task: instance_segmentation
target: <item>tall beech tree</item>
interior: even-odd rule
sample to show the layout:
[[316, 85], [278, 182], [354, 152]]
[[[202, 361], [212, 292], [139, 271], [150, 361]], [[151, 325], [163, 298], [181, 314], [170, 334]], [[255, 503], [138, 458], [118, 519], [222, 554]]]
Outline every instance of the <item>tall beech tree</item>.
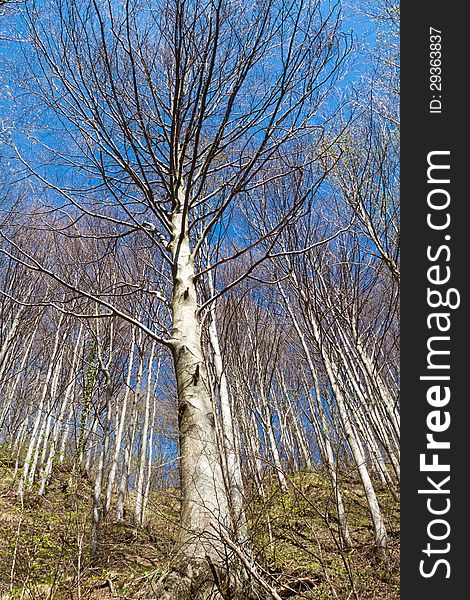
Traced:
[[[267, 257], [284, 225], [294, 222], [325, 176], [321, 158], [328, 149], [322, 132], [326, 113], [321, 111], [349, 53], [349, 40], [341, 33], [339, 7], [315, 0], [264, 0], [249, 4], [224, 0], [151, 0], [108, 3], [91, 0], [49, 1], [25, 3], [23, 18], [31, 43], [26, 52], [24, 83], [47, 114], [47, 124], [38, 120], [28, 132], [32, 148], [10, 140], [15, 155], [46, 198], [41, 227], [50, 228], [59, 236], [106, 238], [115, 251], [133, 237], [151, 249], [148, 272], [140, 277], [130, 271], [126, 280], [111, 287], [91, 276], [89, 282], [78, 283], [72, 270], [39, 258], [4, 233], [10, 245], [3, 252], [60, 284], [72, 293], [60, 302], [61, 311], [77, 314], [75, 298], [81, 296], [81, 316], [101, 318], [118, 316], [137, 326], [172, 353], [177, 386], [180, 446], [181, 506], [181, 551], [186, 561], [223, 566], [226, 555], [224, 538], [231, 529], [229, 500], [223, 476], [202, 339], [201, 323], [214, 301]], [[243, 232], [244, 219], [256, 219], [258, 215], [247, 213], [246, 197], [265, 205], [273, 182], [289, 175], [294, 186], [277, 218], [273, 218], [263, 237], [247, 239]], [[199, 285], [206, 272], [249, 252], [256, 256], [240, 276], [202, 302]], [[136, 318], [120, 301], [125, 285], [137, 294], [150, 295], [164, 307], [157, 318]], [[228, 230], [233, 241], [209, 268], [201, 259], [201, 248]], [[253, 253], [262, 238], [266, 251]]]

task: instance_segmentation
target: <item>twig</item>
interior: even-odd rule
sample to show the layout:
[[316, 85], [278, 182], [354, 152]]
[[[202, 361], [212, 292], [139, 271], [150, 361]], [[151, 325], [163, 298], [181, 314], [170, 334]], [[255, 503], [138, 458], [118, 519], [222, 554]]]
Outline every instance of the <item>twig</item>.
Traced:
[[276, 589], [269, 585], [261, 576], [258, 572], [255, 565], [251, 564], [241, 549], [236, 545], [233, 542], [220, 525], [212, 522], [211, 525], [218, 533], [222, 539], [226, 544], [238, 557], [246, 569], [275, 600], [283, 600], [276, 590]]

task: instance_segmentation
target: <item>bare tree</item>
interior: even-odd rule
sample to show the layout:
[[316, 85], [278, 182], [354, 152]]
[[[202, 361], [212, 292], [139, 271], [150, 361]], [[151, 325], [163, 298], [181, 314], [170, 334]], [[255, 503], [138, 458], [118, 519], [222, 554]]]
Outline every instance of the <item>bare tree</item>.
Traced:
[[[89, 317], [118, 316], [139, 327], [172, 352], [178, 392], [182, 495], [181, 548], [186, 559], [222, 565], [225, 559], [224, 543], [210, 526], [214, 520], [229, 528], [230, 517], [215, 431], [211, 394], [201, 338], [201, 319], [212, 301], [225, 290], [214, 290], [213, 297], [201, 304], [196, 283], [205, 271], [199, 268], [201, 247], [228, 226], [229, 217], [242, 219], [245, 196], [262, 198], [268, 185], [292, 172], [297, 173], [297, 191], [263, 237], [269, 248], [285, 224], [294, 219], [323, 176], [314, 167], [324, 150], [321, 107], [336, 80], [349, 49], [347, 38], [341, 35], [339, 10], [319, 2], [268, 0], [248, 5], [223, 0], [132, 3], [103, 5], [87, 0], [48, 4], [47, 11], [26, 2], [25, 19], [32, 41], [28, 63], [35, 94], [61, 127], [51, 144], [36, 125], [33, 142], [50, 164], [67, 165], [74, 173], [68, 182], [43, 168], [17, 144], [12, 146], [17, 159], [44, 189], [63, 204], [51, 219], [54, 201], [43, 212], [43, 224], [62, 235], [105, 237], [116, 247], [124, 245], [126, 236], [138, 236], [160, 254], [164, 278], [136, 280], [133, 276], [122, 284], [162, 300], [167, 315], [157, 321], [137, 320], [119, 301], [121, 289], [113, 294], [98, 281], [77, 283], [73, 273], [36, 257], [4, 233], [10, 247], [1, 251], [61, 284], [72, 293], [90, 301], [81, 311]], [[210, 269], [253, 249], [260, 239], [244, 243], [243, 236]], [[68, 299], [59, 308], [79, 315]], [[81, 227], [81, 215], [89, 216], [86, 233]], [[95, 302], [102, 307], [96, 315]]]

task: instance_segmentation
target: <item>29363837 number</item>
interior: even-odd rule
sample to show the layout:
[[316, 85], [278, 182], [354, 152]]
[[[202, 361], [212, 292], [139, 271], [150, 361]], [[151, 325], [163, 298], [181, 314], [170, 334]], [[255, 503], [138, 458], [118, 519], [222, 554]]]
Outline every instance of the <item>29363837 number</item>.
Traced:
[[429, 31], [429, 88], [431, 92], [434, 92], [430, 105], [430, 109], [432, 113], [440, 113], [442, 106], [441, 98], [442, 84], [442, 31], [430, 26]]

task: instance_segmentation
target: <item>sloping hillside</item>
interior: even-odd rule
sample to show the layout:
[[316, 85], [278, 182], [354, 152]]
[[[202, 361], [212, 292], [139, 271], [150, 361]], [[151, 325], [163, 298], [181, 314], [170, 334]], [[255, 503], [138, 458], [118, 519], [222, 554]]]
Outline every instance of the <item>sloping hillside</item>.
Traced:
[[[129, 518], [117, 524], [110, 516], [103, 521], [98, 554], [92, 560], [88, 554], [91, 525], [91, 488], [85, 477], [75, 477], [67, 467], [57, 469], [45, 496], [31, 495], [24, 500], [23, 506], [17, 501], [12, 480], [13, 465], [4, 457], [0, 469], [0, 598], [75, 600], [107, 598], [157, 598], [152, 591], [152, 585], [166, 574], [175, 547], [178, 513], [178, 490], [172, 489], [153, 493], [149, 501], [149, 517], [144, 527], [136, 527]], [[399, 542], [398, 535], [399, 506], [388, 491], [378, 495], [388, 521], [390, 552], [388, 566], [376, 561], [370, 522], [361, 486], [352, 473], [342, 489], [349, 508], [348, 519], [354, 548], [342, 551], [336, 524], [334, 504], [329, 483], [322, 473], [299, 473], [290, 482], [289, 491], [282, 494], [274, 483], [266, 483], [264, 497], [252, 495], [247, 507], [253, 561], [262, 577], [284, 598], [327, 599], [394, 599], [399, 596], [398, 563]]]

